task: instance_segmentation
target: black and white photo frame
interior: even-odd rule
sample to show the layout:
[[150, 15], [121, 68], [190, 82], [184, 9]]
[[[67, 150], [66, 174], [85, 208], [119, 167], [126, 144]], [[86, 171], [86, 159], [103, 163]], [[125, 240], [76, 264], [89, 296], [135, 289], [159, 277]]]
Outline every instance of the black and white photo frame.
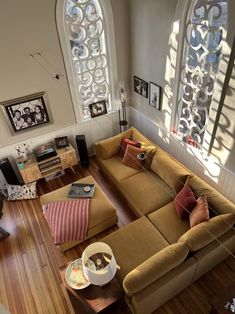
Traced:
[[67, 136], [62, 136], [64, 137], [58, 137], [54, 139], [57, 149], [67, 147], [69, 146], [69, 141]]
[[161, 110], [161, 98], [162, 90], [161, 86], [158, 85], [152, 82], [149, 83], [150, 88], [149, 97], [149, 105], [153, 107], [158, 110]]
[[51, 121], [44, 97], [46, 92], [37, 93], [2, 102], [0, 104], [12, 133], [13, 134], [47, 124], [52, 122]]
[[94, 118], [102, 115], [107, 114], [107, 109], [106, 102], [107, 101], [103, 100], [101, 101], [100, 101], [93, 103], [89, 105], [90, 115], [91, 113], [91, 118]]
[[148, 98], [148, 82], [147, 82], [140, 78], [136, 76], [134, 76], [134, 91], [139, 94], [145, 98]]

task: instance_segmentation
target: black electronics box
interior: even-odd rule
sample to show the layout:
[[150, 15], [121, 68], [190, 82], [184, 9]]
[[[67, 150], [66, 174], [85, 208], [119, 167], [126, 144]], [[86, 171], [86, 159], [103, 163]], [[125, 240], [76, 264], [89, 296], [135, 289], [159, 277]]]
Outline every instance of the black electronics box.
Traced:
[[42, 161], [48, 158], [53, 157], [57, 155], [57, 153], [53, 145], [54, 144], [44, 144], [39, 146], [34, 150], [34, 154], [35, 158], [37, 161], [38, 162]]

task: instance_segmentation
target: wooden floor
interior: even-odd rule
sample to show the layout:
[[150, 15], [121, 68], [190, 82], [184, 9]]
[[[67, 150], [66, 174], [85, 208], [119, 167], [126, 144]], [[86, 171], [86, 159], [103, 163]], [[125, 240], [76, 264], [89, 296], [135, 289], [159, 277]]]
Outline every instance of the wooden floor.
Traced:
[[[11, 233], [10, 237], [0, 242], [0, 301], [12, 314], [57, 313], [69, 314], [73, 312], [64, 287], [61, 282], [58, 269], [67, 262], [80, 256], [83, 249], [92, 242], [97, 240], [116, 229], [116, 227], [110, 229], [98, 236], [70, 250], [65, 253], [61, 253], [54, 245], [38, 199], [34, 200], [24, 201], [5, 202], [4, 214], [0, 225]], [[231, 257], [224, 262], [216, 267], [210, 272], [159, 309], [154, 313], [177, 313], [181, 314], [192, 313], [209, 313], [210, 309], [210, 299], [235, 280], [235, 260]], [[117, 210], [119, 219], [118, 226], [122, 226], [134, 220], [135, 218], [125, 202], [115, 190], [100, 173], [93, 158], [89, 169], [85, 169], [78, 166], [74, 167], [75, 175], [70, 169], [66, 171], [66, 175], [48, 182], [40, 181], [38, 187], [40, 195], [56, 189], [72, 182], [87, 175], [91, 174], [100, 185]], [[125, 309], [123, 313], [129, 313], [129, 309]]]

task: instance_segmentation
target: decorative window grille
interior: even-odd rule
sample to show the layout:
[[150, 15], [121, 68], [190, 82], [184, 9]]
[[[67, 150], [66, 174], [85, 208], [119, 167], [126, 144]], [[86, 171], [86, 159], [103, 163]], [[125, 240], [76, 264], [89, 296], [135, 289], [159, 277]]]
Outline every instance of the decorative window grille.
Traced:
[[107, 110], [111, 110], [111, 99], [110, 84], [109, 69], [107, 59], [106, 41], [104, 16], [101, 5], [98, 0], [67, 0], [66, 2], [64, 15], [67, 39], [69, 47], [74, 77], [75, 86], [80, 103], [82, 107], [83, 118], [85, 119], [90, 117], [89, 104], [102, 100], [106, 100]]
[[184, 57], [185, 63], [182, 68], [180, 87], [180, 97], [178, 109], [179, 122], [178, 123], [178, 131], [182, 136], [183, 140], [188, 143], [198, 146], [202, 145], [209, 118], [210, 108], [213, 97], [213, 92], [220, 61], [223, 41], [227, 24], [227, 0], [197, 0], [191, 11], [191, 16], [187, 22], [186, 29], [185, 48]]

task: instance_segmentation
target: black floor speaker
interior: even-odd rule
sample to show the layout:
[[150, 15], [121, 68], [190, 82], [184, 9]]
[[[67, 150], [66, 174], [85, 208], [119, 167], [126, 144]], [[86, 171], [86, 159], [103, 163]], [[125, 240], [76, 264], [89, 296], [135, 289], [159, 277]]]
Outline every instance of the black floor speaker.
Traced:
[[86, 142], [85, 135], [77, 135], [76, 138], [76, 142], [79, 155], [80, 159], [80, 160], [82, 167], [88, 167], [89, 165], [89, 159], [87, 147]]
[[16, 175], [8, 158], [3, 158], [5, 159], [0, 160], [0, 169], [8, 184], [18, 185], [19, 183], [19, 181]]

